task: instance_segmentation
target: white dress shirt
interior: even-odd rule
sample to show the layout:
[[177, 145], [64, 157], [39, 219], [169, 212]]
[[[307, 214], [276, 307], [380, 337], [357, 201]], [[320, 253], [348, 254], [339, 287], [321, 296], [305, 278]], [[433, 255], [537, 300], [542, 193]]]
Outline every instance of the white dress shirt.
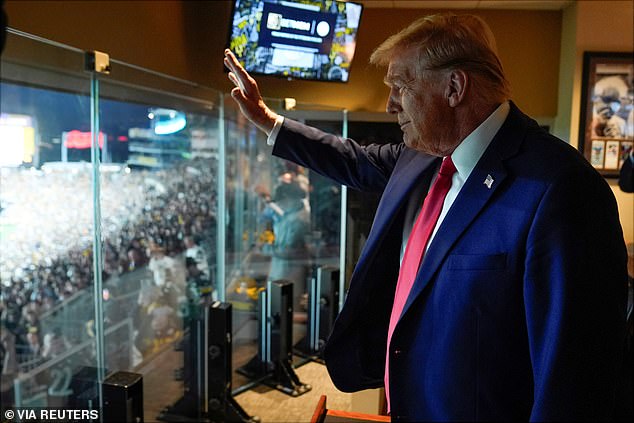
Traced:
[[275, 143], [277, 136], [279, 133], [281, 128], [284, 121], [284, 117], [282, 115], [278, 115], [275, 122], [271, 132], [268, 134], [267, 139], [267, 144], [272, 147]]
[[[453, 162], [457, 170], [452, 177], [452, 185], [445, 198], [442, 209], [434, 229], [427, 244], [426, 251], [431, 244], [440, 226], [459, 193], [464, 184], [496, 134], [499, 130], [509, 114], [510, 108], [509, 101], [503, 103], [483, 122], [458, 145], [451, 156]], [[400, 257], [402, 262], [404, 251], [413, 225], [412, 221], [408, 228], [404, 231]], [[421, 208], [422, 200], [418, 200], [418, 212], [414, 218], [415, 221]]]

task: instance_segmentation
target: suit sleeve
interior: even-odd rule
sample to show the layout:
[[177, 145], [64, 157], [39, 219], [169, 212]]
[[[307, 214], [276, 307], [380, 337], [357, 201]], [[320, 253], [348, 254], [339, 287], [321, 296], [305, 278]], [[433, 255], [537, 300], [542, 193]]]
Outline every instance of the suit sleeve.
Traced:
[[528, 238], [524, 284], [525, 308], [534, 380], [534, 401], [530, 421], [551, 421], [574, 420], [603, 421], [611, 419], [624, 347], [627, 292], [626, 253], [615, 199], [609, 187], [603, 179], [590, 170], [585, 170], [583, 175], [563, 173], [546, 191], [537, 210]]
[[287, 118], [284, 123], [277, 137], [273, 151], [274, 155], [294, 162], [310, 169], [339, 183], [361, 191], [381, 192], [385, 187], [395, 165], [404, 144], [391, 144], [362, 146], [352, 140], [335, 136], [292, 120]]

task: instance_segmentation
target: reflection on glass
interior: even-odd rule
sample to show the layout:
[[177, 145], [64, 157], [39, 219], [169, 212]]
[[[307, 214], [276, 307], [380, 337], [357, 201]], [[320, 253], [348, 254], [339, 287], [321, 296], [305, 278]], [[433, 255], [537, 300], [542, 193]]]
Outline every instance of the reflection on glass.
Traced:
[[[12, 62], [4, 55], [2, 59], [0, 134], [0, 351], [2, 404], [26, 407], [55, 406], [84, 409], [98, 407], [96, 340], [104, 341], [106, 376], [121, 370], [143, 374], [145, 418], [155, 421], [167, 407], [172, 414], [196, 418], [204, 408], [205, 347], [204, 308], [217, 299], [220, 285], [233, 306], [233, 369], [238, 369], [258, 353], [257, 299], [269, 280], [287, 279], [293, 283], [294, 345], [302, 341], [306, 335], [308, 285], [318, 266], [339, 264], [340, 187], [298, 166], [273, 157], [262, 134], [241, 119], [232, 103], [225, 122], [220, 122], [216, 101], [191, 98], [188, 94], [119, 82], [114, 79], [123, 65], [117, 64], [108, 78], [100, 81], [98, 144], [99, 158], [99, 198], [95, 198], [91, 152], [92, 141], [90, 83], [88, 74], [57, 73]], [[103, 334], [95, 322], [93, 254], [93, 209], [100, 207], [102, 291], [97, 294], [103, 303]], [[219, 163], [226, 167], [225, 210], [218, 210]], [[156, 82], [157, 76], [136, 69], [138, 80]], [[217, 280], [219, 252], [224, 259], [225, 280]], [[224, 221], [226, 239], [217, 240], [218, 221]], [[234, 389], [248, 382], [234, 374]], [[220, 141], [225, 136], [225, 157], [219, 157]], [[35, 76], [47, 73], [46, 88]], [[84, 55], [74, 50], [63, 54], [80, 56]], [[18, 81], [5, 77], [20, 74]]]
[[[104, 231], [104, 285], [110, 292], [105, 308], [112, 304], [111, 320], [106, 322], [106, 331], [124, 319], [130, 319], [134, 328], [131, 364], [126, 367], [112, 366], [110, 356], [106, 354], [107, 368], [143, 373], [146, 419], [155, 420], [165, 407], [171, 407], [172, 414], [198, 413], [192, 402], [187, 410], [174, 406], [198, 384], [203, 371], [198, 362], [183, 357], [194, 357], [199, 353], [192, 344], [191, 322], [200, 315], [203, 307], [217, 297], [214, 276], [216, 249], [216, 174], [217, 170], [218, 122], [215, 116], [146, 104], [135, 104], [105, 99], [102, 103], [102, 130], [125, 147], [107, 156], [110, 165], [101, 167], [117, 169], [114, 179], [103, 170], [101, 180], [102, 192], [109, 188], [119, 192], [115, 210], [103, 207], [109, 200], [102, 194], [102, 227]], [[122, 350], [115, 340], [106, 339], [106, 351]], [[102, 95], [107, 96], [109, 91], [102, 88]]]
[[[318, 267], [325, 266], [338, 268], [340, 253], [340, 220], [341, 207], [340, 186], [325, 178], [293, 163], [274, 157], [265, 137], [254, 127], [244, 121], [232, 102], [225, 102], [227, 137], [226, 145], [227, 183], [226, 201], [228, 206], [226, 252], [226, 298], [233, 306], [233, 360], [236, 373], [233, 380], [234, 387], [248, 386], [252, 380], [243, 376], [252, 374], [253, 359], [262, 348], [262, 333], [259, 298], [268, 281], [284, 280], [292, 282], [293, 328], [292, 338], [296, 353], [295, 364], [301, 364], [308, 346], [309, 302], [308, 294], [310, 282], [316, 275]], [[326, 130], [341, 133], [341, 121], [328, 121]], [[319, 113], [312, 111], [313, 116]]]
[[[102, 99], [99, 136], [102, 232], [102, 262], [106, 373], [122, 370], [143, 373], [149, 394], [153, 387], [167, 391], [161, 399], [148, 402], [148, 418], [153, 421], [162, 408], [176, 402], [185, 390], [183, 375], [195, 378], [195, 372], [183, 370], [183, 339], [188, 336], [188, 323], [215, 294], [214, 268], [216, 215], [217, 123], [215, 116], [142, 104]], [[92, 247], [92, 188], [90, 154], [91, 136], [89, 118], [90, 105], [88, 96], [3, 82], [0, 154], [13, 160], [3, 161], [0, 176], [0, 259], [2, 331], [2, 403], [26, 406], [71, 406], [77, 399], [76, 380], [96, 380], [95, 339], [103, 334], [96, 334], [94, 319]], [[99, 400], [92, 393], [90, 398], [96, 406]]]
[[[79, 161], [79, 156], [71, 155], [72, 161], [61, 162], [63, 134], [90, 132], [90, 105], [88, 96], [1, 82], [0, 87], [2, 117], [0, 121], [0, 157], [12, 158], [3, 161], [0, 170], [0, 304], [2, 332], [2, 403], [38, 406], [58, 404], [68, 395], [70, 376], [82, 366], [95, 366], [93, 335], [89, 323], [93, 313], [91, 285], [92, 281], [92, 226], [91, 169], [89, 163]], [[121, 334], [127, 329], [120, 326], [112, 330]]]

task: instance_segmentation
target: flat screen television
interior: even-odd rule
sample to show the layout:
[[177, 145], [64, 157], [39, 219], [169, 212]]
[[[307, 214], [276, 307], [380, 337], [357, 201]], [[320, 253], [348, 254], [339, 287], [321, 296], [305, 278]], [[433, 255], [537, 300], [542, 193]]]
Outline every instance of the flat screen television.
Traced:
[[287, 78], [326, 81], [347, 82], [350, 74], [350, 68], [353, 58], [362, 10], [362, 5], [357, 3], [331, 0], [234, 0], [229, 46], [246, 70], [253, 74], [273, 75]]

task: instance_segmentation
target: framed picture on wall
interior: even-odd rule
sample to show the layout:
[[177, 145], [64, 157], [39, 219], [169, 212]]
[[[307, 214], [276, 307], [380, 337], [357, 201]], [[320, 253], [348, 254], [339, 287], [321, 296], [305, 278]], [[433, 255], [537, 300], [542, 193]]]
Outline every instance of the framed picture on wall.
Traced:
[[633, 53], [597, 52], [585, 52], [583, 58], [582, 92], [578, 148], [590, 163], [605, 177], [617, 177], [620, 166], [631, 150], [634, 139], [634, 68]]

